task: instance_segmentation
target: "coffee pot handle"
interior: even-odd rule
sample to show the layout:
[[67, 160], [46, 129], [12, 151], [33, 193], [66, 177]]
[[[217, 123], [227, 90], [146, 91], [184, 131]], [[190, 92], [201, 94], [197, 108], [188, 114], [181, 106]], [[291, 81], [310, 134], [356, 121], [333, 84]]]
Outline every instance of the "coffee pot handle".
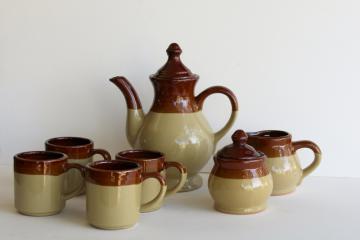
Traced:
[[[65, 200], [68, 200], [78, 195], [84, 191], [85, 187], [85, 183], [83, 180], [81, 185], [80, 183], [75, 190], [74, 188], [74, 191], [68, 193], [64, 195]], [[82, 177], [84, 177], [85, 169], [85, 167], [79, 164], [73, 163], [67, 163], [65, 167], [66, 167], [66, 171], [70, 170], [71, 169], [76, 169], [79, 171], [80, 171]]]
[[154, 199], [147, 203], [141, 205], [140, 210], [142, 212], [146, 212], [154, 206], [158, 205], [159, 204], [163, 201], [164, 198], [166, 193], [167, 187], [165, 180], [161, 175], [161, 174], [157, 172], [152, 172], [154, 173], [143, 173], [143, 182], [148, 178], [154, 178], [158, 180], [161, 186], [160, 191], [158, 194]]
[[230, 117], [225, 126], [215, 133], [214, 134], [214, 140], [216, 144], [228, 131], [229, 131], [235, 120], [237, 115], [238, 109], [238, 105], [237, 100], [234, 93], [229, 89], [225, 87], [221, 86], [214, 86], [206, 89], [195, 97], [199, 110], [201, 110], [203, 105], [204, 100], [210, 95], [218, 93], [226, 95], [229, 99], [232, 107], [232, 112]]
[[302, 148], [307, 148], [311, 149], [314, 153], [315, 157], [311, 164], [305, 168], [304, 167], [303, 172], [301, 180], [299, 183], [300, 184], [302, 180], [312, 172], [319, 166], [321, 159], [321, 151], [319, 147], [313, 142], [305, 140], [301, 140], [303, 141], [296, 141], [292, 143], [294, 150], [296, 151]]
[[182, 188], [186, 181], [187, 177], [187, 171], [185, 166], [177, 162], [165, 162], [165, 168], [167, 169], [173, 167], [177, 169], [179, 171], [180, 175], [179, 182], [173, 187], [169, 189], [167, 189], [166, 196], [168, 196], [177, 192]]

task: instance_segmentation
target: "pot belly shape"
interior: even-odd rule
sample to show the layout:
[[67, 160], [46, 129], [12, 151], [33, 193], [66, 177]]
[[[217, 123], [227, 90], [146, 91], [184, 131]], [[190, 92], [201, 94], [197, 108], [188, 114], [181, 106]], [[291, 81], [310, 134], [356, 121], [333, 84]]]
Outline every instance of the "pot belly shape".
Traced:
[[250, 214], [260, 212], [266, 208], [266, 203], [272, 191], [273, 185], [272, 178], [270, 174], [266, 175], [266, 176], [248, 179], [235, 179], [219, 177], [212, 174], [209, 177], [208, 187], [211, 195], [214, 200], [215, 204], [215, 209], [221, 212], [235, 214]]
[[[146, 116], [143, 124], [138, 133], [136, 142], [134, 147], [143, 149], [160, 151], [164, 153], [167, 161], [172, 161], [179, 162], [185, 165], [187, 169], [189, 177], [195, 176], [207, 162], [214, 151], [214, 135], [209, 125], [203, 116], [201, 111], [193, 113], [161, 113], [149, 112]], [[168, 169], [167, 174], [168, 178], [174, 178], [178, 173], [172, 169]]]

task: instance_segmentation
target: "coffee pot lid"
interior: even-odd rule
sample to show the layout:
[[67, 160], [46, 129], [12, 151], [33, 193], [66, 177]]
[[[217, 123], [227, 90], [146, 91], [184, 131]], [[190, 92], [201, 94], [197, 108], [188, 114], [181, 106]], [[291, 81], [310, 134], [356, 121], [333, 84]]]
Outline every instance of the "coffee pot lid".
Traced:
[[261, 152], [257, 151], [251, 146], [247, 144], [246, 144], [248, 137], [246, 133], [242, 130], [238, 130], [233, 133], [232, 137], [233, 143], [229, 145], [226, 146], [217, 152], [216, 157], [219, 160], [241, 160], [245, 161], [258, 160], [263, 160], [265, 159], [265, 155]]
[[167, 49], [166, 52], [167, 50], [168, 59], [164, 66], [159, 69], [155, 74], [150, 75], [151, 80], [152, 79], [161, 80], [195, 80], [199, 78], [198, 75], [192, 73], [182, 62], [180, 58], [180, 54], [182, 53], [182, 49], [180, 47], [177, 43], [171, 43]]

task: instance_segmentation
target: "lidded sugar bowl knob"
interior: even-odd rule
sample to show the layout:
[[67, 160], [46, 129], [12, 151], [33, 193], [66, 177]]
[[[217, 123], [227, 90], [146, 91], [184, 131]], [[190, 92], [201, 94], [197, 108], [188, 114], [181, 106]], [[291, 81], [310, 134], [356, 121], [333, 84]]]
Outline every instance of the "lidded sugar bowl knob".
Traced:
[[272, 177], [265, 165], [265, 160], [266, 156], [261, 152], [256, 151], [254, 148], [247, 144], [247, 134], [242, 130], [237, 130], [232, 136], [233, 143], [219, 150], [214, 157], [215, 164], [209, 177], [208, 184], [209, 192], [215, 203], [215, 209], [221, 212], [233, 214], [250, 214], [260, 212], [266, 208], [266, 203], [271, 194], [273, 187]]

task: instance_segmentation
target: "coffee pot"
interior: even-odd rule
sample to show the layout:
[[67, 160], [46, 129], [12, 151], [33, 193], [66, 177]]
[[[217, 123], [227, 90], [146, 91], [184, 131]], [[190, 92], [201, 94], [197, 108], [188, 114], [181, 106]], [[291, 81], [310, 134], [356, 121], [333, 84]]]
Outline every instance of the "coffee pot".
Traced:
[[[191, 72], [182, 62], [180, 58], [182, 51], [178, 44], [172, 42], [167, 49], [168, 60], [165, 65], [154, 74], [150, 76], [155, 92], [154, 100], [150, 111], [146, 114], [144, 114], [138, 95], [128, 80], [124, 77], [119, 76], [110, 79], [122, 92], [125, 98], [128, 110], [127, 111], [126, 133], [128, 141], [133, 148], [150, 150], [163, 152], [167, 160], [182, 163], [187, 169], [188, 173], [188, 177], [182, 191], [190, 191], [200, 187], [202, 184], [202, 180], [198, 173], [202, 169], [214, 152], [218, 141], [229, 131], [236, 118], [238, 110], [238, 105], [237, 100], [233, 92], [227, 88], [220, 86], [215, 86], [208, 88], [196, 96], [194, 90], [199, 76]], [[213, 132], [202, 112], [204, 100], [209, 96], [218, 93], [226, 95], [229, 99], [232, 107], [232, 112], [229, 119], [223, 128], [216, 132]], [[176, 184], [178, 180], [177, 172], [170, 169], [167, 173], [167, 183], [169, 187]]]

